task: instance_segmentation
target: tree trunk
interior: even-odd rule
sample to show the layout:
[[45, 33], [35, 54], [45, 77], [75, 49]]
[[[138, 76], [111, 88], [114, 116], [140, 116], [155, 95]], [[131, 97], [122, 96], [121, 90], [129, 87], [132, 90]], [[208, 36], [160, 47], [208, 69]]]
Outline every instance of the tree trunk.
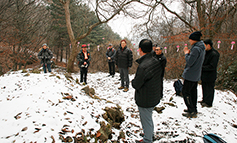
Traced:
[[70, 17], [70, 13], [69, 8], [70, 0], [68, 0], [64, 3], [65, 15], [66, 19], [66, 23], [67, 29], [71, 43], [72, 47], [71, 54], [70, 53], [71, 57], [70, 55], [67, 66], [67, 71], [70, 72], [74, 72], [74, 64], [75, 58], [77, 54], [77, 50], [76, 39], [75, 39], [73, 31], [71, 25]]

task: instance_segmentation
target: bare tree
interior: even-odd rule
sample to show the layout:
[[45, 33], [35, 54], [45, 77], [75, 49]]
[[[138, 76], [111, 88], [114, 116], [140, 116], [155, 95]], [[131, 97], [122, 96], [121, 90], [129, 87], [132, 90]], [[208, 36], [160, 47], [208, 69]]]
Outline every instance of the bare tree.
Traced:
[[5, 45], [10, 47], [12, 53], [5, 56], [10, 56], [9, 59], [11, 59], [12, 64], [12, 70], [16, 70], [22, 66], [26, 66], [27, 61], [31, 60], [35, 52], [38, 52], [38, 45], [44, 40], [48, 33], [47, 32], [50, 26], [50, 22], [48, 20], [48, 12], [45, 6], [39, 3], [39, 0], [30, 1], [22, 0], [14, 0], [14, 4], [5, 12], [3, 18], [6, 19], [7, 17], [7, 21], [2, 21], [0, 26], [4, 27], [0, 34], [2, 41]]
[[132, 3], [136, 2], [143, 5], [144, 6], [148, 7], [152, 7], [152, 4], [158, 2], [153, 2], [149, 1], [141, 2], [138, 0], [116, 0], [118, 1], [113, 0], [109, 1], [110, 0], [100, 0], [88, 1], [88, 4], [92, 7], [95, 14], [97, 18], [97, 22], [92, 24], [87, 25], [87, 30], [82, 33], [82, 34], [75, 37], [71, 24], [69, 8], [70, 0], [59, 0], [64, 6], [65, 11], [66, 23], [67, 28], [70, 40], [72, 44], [72, 48], [67, 67], [68, 72], [73, 72], [75, 58], [77, 54], [77, 42], [89, 35], [93, 29], [94, 28], [99, 25], [106, 23], [112, 19], [117, 15], [123, 13], [127, 16], [129, 16], [133, 18], [138, 18], [143, 16], [145, 14], [137, 16], [136, 12], [133, 9]]

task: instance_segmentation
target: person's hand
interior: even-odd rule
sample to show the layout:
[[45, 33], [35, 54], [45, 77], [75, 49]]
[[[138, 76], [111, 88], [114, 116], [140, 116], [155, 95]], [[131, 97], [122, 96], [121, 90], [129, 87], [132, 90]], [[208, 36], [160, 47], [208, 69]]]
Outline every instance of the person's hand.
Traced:
[[109, 60], [112, 58], [108, 57], [108, 61]]
[[84, 62], [84, 66], [85, 65], [88, 63]]
[[190, 52], [191, 51], [187, 48], [189, 47], [185, 47], [183, 50], [185, 54], [189, 54]]

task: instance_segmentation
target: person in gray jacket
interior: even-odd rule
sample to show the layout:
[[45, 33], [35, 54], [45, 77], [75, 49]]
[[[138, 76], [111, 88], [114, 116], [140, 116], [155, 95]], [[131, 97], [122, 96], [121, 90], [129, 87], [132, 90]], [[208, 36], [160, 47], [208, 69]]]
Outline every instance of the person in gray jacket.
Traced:
[[201, 35], [202, 36], [201, 32], [197, 31], [195, 32], [193, 32], [189, 37], [189, 42], [192, 46], [191, 50], [189, 50], [186, 46], [184, 49], [186, 64], [182, 77], [184, 78], [184, 82], [182, 92], [185, 104], [186, 104], [187, 108], [182, 115], [189, 118], [196, 118], [197, 116], [197, 86], [199, 79], [200, 81], [201, 75], [202, 65], [204, 60], [205, 52], [205, 47], [204, 42], [200, 40]]
[[109, 71], [109, 76], [110, 76], [114, 77], [115, 73], [115, 59], [114, 59], [116, 54], [116, 50], [114, 49], [112, 44], [109, 44], [109, 47], [106, 53], [106, 57], [108, 61]]
[[47, 66], [48, 72], [51, 72], [51, 61], [49, 61], [53, 58], [53, 54], [45, 42], [42, 46], [42, 48], [38, 54], [38, 57], [41, 61], [41, 63], [43, 67], [44, 73], [47, 73], [46, 68]]

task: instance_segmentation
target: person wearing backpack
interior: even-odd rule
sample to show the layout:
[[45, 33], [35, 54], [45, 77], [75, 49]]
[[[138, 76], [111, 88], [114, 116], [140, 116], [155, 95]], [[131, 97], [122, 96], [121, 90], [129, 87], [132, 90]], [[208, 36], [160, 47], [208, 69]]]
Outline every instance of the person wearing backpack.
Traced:
[[219, 52], [213, 48], [213, 44], [212, 40], [208, 39], [207, 38], [204, 42], [206, 49], [205, 48], [206, 52], [205, 57], [202, 67], [201, 82], [202, 80], [202, 88], [203, 96], [202, 101], [199, 101], [200, 104], [201, 102], [202, 107], [212, 107], [214, 96], [214, 90], [215, 82], [217, 75], [217, 65], [219, 60], [219, 56], [220, 56]]
[[202, 36], [201, 32], [197, 31], [195, 32], [193, 32], [189, 37], [189, 42], [192, 46], [191, 50], [188, 49], [188, 47], [185, 47], [184, 50], [186, 63], [184, 71], [182, 75], [183, 79], [184, 77], [184, 82], [182, 90], [182, 92], [185, 104], [187, 107], [188, 108], [183, 111], [186, 112], [181, 114], [184, 116], [190, 118], [196, 118], [197, 116], [197, 89], [198, 81], [200, 80], [201, 76], [202, 65], [204, 60], [205, 52], [205, 46], [203, 42], [203, 41], [200, 40], [201, 35]]
[[114, 59], [116, 54], [116, 50], [113, 48], [112, 44], [109, 44], [109, 46], [106, 53], [106, 57], [108, 61], [109, 71], [109, 76], [110, 76], [114, 77], [115, 73], [115, 65], [114, 61], [116, 61]]
[[87, 49], [87, 45], [85, 44], [84, 44], [82, 45], [82, 49], [77, 56], [78, 64], [78, 65], [80, 69], [80, 81], [81, 83], [84, 82], [84, 84], [87, 84], [87, 76], [88, 68], [90, 64], [91, 58], [90, 53]]
[[44, 73], [47, 73], [46, 67], [48, 70], [48, 72], [51, 72], [51, 63], [50, 59], [51, 60], [53, 56], [53, 54], [45, 42], [42, 46], [42, 48], [38, 54], [38, 58], [41, 60], [41, 63], [43, 67]]

